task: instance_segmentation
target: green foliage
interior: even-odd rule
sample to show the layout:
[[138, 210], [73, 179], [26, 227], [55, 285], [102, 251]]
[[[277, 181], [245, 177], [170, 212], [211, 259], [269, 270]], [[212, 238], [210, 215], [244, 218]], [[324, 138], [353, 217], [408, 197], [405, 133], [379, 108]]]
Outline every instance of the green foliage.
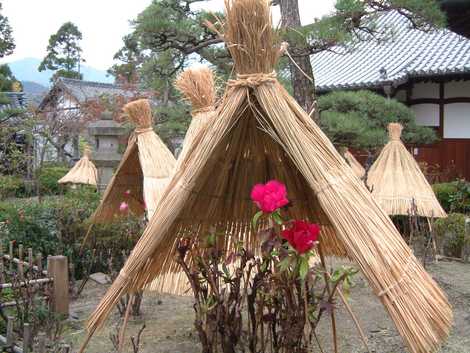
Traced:
[[412, 110], [394, 99], [388, 99], [372, 92], [363, 90], [355, 92], [333, 92], [319, 97], [318, 102], [320, 114], [320, 125], [323, 130], [336, 145], [360, 149], [375, 150], [382, 147], [387, 142], [387, 125], [391, 122], [400, 122], [404, 127], [402, 139], [405, 143], [430, 143], [436, 140], [435, 133], [429, 128], [418, 126], [415, 121], [415, 116]]
[[55, 195], [60, 193], [63, 189], [62, 185], [58, 184], [58, 180], [64, 176], [68, 172], [69, 168], [61, 165], [46, 165], [37, 171], [37, 180], [41, 194], [46, 195]]
[[[85, 186], [79, 186], [78, 188], [67, 191], [63, 196], [46, 197], [41, 203], [36, 199], [18, 199], [14, 202], [0, 202], [0, 235], [5, 247], [7, 241], [14, 240], [19, 244], [23, 244], [25, 248], [32, 247], [35, 252], [40, 252], [44, 255], [66, 255], [75, 264], [75, 277], [81, 278], [84, 272], [90, 265], [91, 250], [87, 250], [82, 254], [80, 248], [83, 238], [89, 227], [89, 218], [99, 204], [100, 196], [93, 187]], [[113, 254], [121, 254], [121, 251], [130, 251], [133, 247], [143, 231], [142, 220], [131, 215], [128, 217], [120, 218], [109, 224], [94, 225], [91, 235], [92, 241], [92, 247], [103, 253], [113, 250]], [[94, 260], [92, 271], [107, 271], [107, 257]]]
[[434, 227], [438, 242], [443, 250], [446, 256], [456, 257], [460, 257], [462, 253], [462, 248], [464, 244], [465, 238], [465, 220], [467, 216], [463, 214], [459, 213], [450, 213], [447, 218], [438, 219], [435, 223]]
[[442, 206], [447, 212], [466, 213], [470, 213], [470, 183], [464, 180], [457, 180], [457, 181], [446, 183], [439, 183], [433, 185], [433, 189], [438, 199]]
[[[2, 92], [6, 92], [15, 91], [16, 87], [14, 86], [19, 84], [19, 83], [15, 76], [13, 74], [8, 64], [2, 64], [4, 65], [0, 65], [0, 91]], [[0, 103], [0, 104], [4, 104], [9, 103], [4, 100], [3, 99]], [[21, 83], [19, 87], [20, 89], [21, 87]]]
[[81, 55], [82, 50], [79, 43], [82, 38], [82, 34], [76, 25], [71, 22], [65, 22], [55, 34], [51, 35], [47, 49], [47, 54], [41, 63], [38, 69], [39, 71], [43, 71], [47, 69], [56, 71], [54, 78], [59, 77], [63, 77], [81, 79], [81, 75], [78, 71], [78, 66], [82, 60]]
[[1, 13], [2, 9], [2, 5], [0, 2], [0, 58], [12, 54], [15, 47], [14, 38], [13, 38], [11, 25], [9, 23], [8, 18]]
[[12, 197], [16, 196], [20, 194], [24, 187], [23, 183], [22, 178], [18, 177], [19, 176], [5, 175], [0, 175], [0, 200], [4, 199], [8, 197]]
[[457, 188], [455, 184], [455, 182], [450, 182], [446, 183], [440, 183], [432, 185], [433, 190], [438, 200], [443, 208], [448, 212], [450, 211], [452, 203], [451, 201], [453, 197], [453, 195], [457, 192]]

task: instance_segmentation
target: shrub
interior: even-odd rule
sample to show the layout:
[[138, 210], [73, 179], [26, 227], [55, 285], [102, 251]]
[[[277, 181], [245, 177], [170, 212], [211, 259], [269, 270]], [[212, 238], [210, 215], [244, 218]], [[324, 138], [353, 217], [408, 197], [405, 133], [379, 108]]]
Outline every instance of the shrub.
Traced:
[[4, 199], [8, 197], [12, 197], [16, 196], [20, 194], [24, 187], [24, 186], [23, 182], [21, 178], [17, 176], [5, 175], [0, 175], [0, 199]]
[[439, 201], [444, 209], [448, 212], [462, 213], [466, 213], [470, 212], [470, 183], [464, 180], [458, 180], [453, 182], [447, 183], [441, 183], [433, 185], [433, 189]]
[[452, 213], [447, 216], [449, 217], [436, 220], [435, 225], [435, 231], [437, 238], [438, 246], [442, 251], [444, 255], [454, 257], [460, 257], [462, 253], [462, 249], [465, 241], [465, 223], [466, 215], [459, 213]]
[[[60, 196], [51, 196], [44, 198], [42, 202], [32, 199], [19, 199], [15, 202], [0, 202], [0, 238], [6, 247], [8, 241], [14, 240], [19, 244], [23, 244], [26, 248], [31, 247], [36, 252], [41, 252], [44, 256], [51, 255], [63, 255], [68, 256], [75, 266], [75, 275], [78, 279], [83, 275], [84, 268], [88, 268], [89, 264], [91, 251], [80, 254], [80, 246], [89, 226], [89, 218], [99, 204], [100, 196], [92, 187], [80, 186], [76, 189], [71, 190]], [[93, 227], [92, 238], [99, 239], [93, 243], [93, 247], [106, 250], [117, 248], [116, 252], [131, 249], [140, 235], [143, 228], [140, 221], [134, 217], [130, 216], [124, 219], [120, 219], [108, 225], [97, 225]], [[94, 270], [104, 271], [106, 259], [96, 262]]]
[[64, 176], [68, 171], [70, 169], [64, 166], [56, 165], [49, 166], [45, 166], [40, 169], [37, 174], [38, 184], [39, 182], [40, 190], [41, 194], [46, 195], [56, 195], [60, 193], [63, 189], [62, 185], [58, 184], [58, 180]]
[[456, 194], [457, 188], [454, 182], [449, 182], [447, 183], [442, 183], [434, 184], [432, 187], [435, 194], [442, 207], [448, 212], [450, 212], [452, 195]]

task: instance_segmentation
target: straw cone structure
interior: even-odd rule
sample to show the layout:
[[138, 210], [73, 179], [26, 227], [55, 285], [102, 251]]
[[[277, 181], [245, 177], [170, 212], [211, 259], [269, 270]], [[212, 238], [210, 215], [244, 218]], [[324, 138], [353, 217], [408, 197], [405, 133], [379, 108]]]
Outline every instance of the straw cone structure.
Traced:
[[[192, 119], [189, 127], [186, 133], [181, 152], [178, 157], [176, 170], [181, 167], [181, 163], [185, 157], [194, 147], [193, 142], [197, 135], [202, 133], [208, 124], [216, 118], [215, 104], [216, 100], [216, 91], [214, 81], [214, 73], [209, 67], [205, 67], [189, 68], [181, 73], [175, 82], [175, 86], [192, 105]], [[191, 295], [190, 287], [185, 274], [181, 270], [171, 275], [175, 277], [170, 280], [161, 281], [158, 277], [151, 283], [147, 286], [146, 290], [153, 292], [168, 292], [180, 295]], [[180, 283], [175, 291], [174, 283]]]
[[372, 191], [374, 197], [387, 214], [392, 215], [408, 215], [412, 212], [416, 212], [417, 215], [425, 217], [446, 217], [446, 214], [439, 203], [430, 185], [413, 157], [406, 148], [400, 139], [403, 126], [398, 123], [392, 123], [388, 125], [389, 141], [383, 149], [377, 159], [369, 170], [367, 182], [369, 187]]
[[[256, 210], [249, 198], [251, 188], [256, 183], [277, 179], [286, 184], [291, 204], [287, 212], [291, 218], [305, 219], [322, 224], [321, 246], [328, 249], [329, 253], [344, 253], [355, 261], [395, 323], [412, 353], [434, 352], [448, 335], [452, 317], [452, 312], [445, 295], [413, 255], [389, 218], [328, 139], [277, 80], [273, 69], [280, 55], [279, 44], [272, 27], [268, 0], [227, 0], [224, 39], [233, 59], [237, 76], [229, 82], [226, 94], [217, 112], [217, 118], [204, 132], [195, 138], [195, 148], [182, 160], [182, 166], [173, 177], [157, 207], [156, 213], [116, 279], [91, 317], [87, 327], [90, 335], [101, 326], [122, 295], [140, 290], [158, 276], [162, 281], [174, 279], [171, 274], [178, 271], [174, 258], [177, 238], [204, 236], [212, 226], [220, 233], [233, 235], [225, 238], [225, 250], [233, 249], [238, 241], [243, 241], [245, 246], [252, 249], [257, 248], [258, 242], [250, 228], [251, 219]], [[180, 283], [172, 283], [176, 289]]]
[[87, 184], [97, 186], [97, 170], [95, 166], [91, 160], [91, 151], [89, 147], [85, 147], [83, 156], [69, 171], [65, 176], [59, 179], [58, 183], [63, 184], [68, 184], [66, 183], [75, 184]]
[[365, 174], [365, 170], [363, 166], [359, 163], [352, 153], [346, 148], [345, 148], [343, 152], [343, 156], [347, 163], [352, 169], [355, 175], [356, 175], [361, 179], [363, 178]]
[[[176, 162], [171, 152], [154, 131], [152, 127], [152, 118], [150, 106], [148, 100], [142, 99], [127, 104], [123, 109], [131, 121], [137, 126], [129, 140], [127, 148], [117, 169], [105, 191], [102, 201], [92, 217], [93, 223], [109, 222], [116, 216], [120, 214], [119, 207], [122, 201], [128, 202], [129, 210], [136, 215], [144, 214], [146, 206], [149, 220], [155, 211], [158, 202], [174, 170]], [[130, 197], [123, 196], [126, 191], [130, 191]]]
[[196, 68], [189, 68], [181, 73], [175, 82], [177, 88], [192, 105], [192, 119], [189, 127], [186, 133], [181, 152], [178, 157], [178, 161], [182, 161], [187, 153], [191, 149], [192, 143], [197, 134], [201, 132], [208, 123], [215, 115], [215, 108], [216, 92], [214, 82], [214, 75], [212, 70], [207, 67], [200, 67]]

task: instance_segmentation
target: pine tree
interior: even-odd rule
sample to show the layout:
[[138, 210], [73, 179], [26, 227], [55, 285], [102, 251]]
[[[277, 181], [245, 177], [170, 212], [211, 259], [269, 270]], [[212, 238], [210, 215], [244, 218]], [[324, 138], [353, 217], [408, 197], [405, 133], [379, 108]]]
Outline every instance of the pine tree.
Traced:
[[62, 77], [82, 79], [82, 75], [80, 72], [80, 63], [84, 61], [81, 57], [82, 50], [79, 43], [82, 38], [82, 34], [76, 25], [71, 22], [65, 22], [55, 34], [51, 35], [47, 49], [47, 54], [41, 63], [38, 69], [39, 71], [43, 71], [47, 69], [55, 71], [53, 78]]

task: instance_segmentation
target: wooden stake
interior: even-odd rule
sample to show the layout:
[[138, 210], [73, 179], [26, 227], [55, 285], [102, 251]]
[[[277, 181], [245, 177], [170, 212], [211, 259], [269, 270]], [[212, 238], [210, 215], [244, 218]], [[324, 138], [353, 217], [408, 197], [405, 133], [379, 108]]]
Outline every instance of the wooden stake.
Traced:
[[48, 256], [47, 266], [48, 276], [53, 278], [53, 308], [54, 312], [64, 315], [67, 318], [69, 314], [69, 302], [68, 279], [68, 270], [67, 257], [63, 256]]

